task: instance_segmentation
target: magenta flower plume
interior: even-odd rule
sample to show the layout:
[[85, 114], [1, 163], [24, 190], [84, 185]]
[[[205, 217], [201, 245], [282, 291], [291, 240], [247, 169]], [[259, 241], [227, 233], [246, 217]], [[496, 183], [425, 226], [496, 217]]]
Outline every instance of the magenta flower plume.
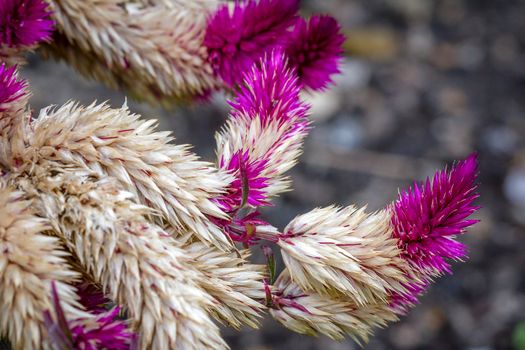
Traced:
[[476, 180], [477, 176], [477, 156], [473, 154], [463, 161], [459, 162], [449, 170], [438, 171], [432, 180], [427, 178], [425, 184], [415, 184], [413, 188], [401, 193], [398, 199], [393, 205], [393, 216], [394, 236], [399, 239], [399, 246], [405, 259], [410, 263], [413, 268], [423, 276], [431, 277], [450, 271], [448, 260], [458, 260], [466, 256], [466, 247], [454, 239], [455, 235], [463, 234], [466, 228], [478, 221], [466, 219], [479, 208], [471, 203], [478, 197]]
[[50, 18], [50, 12], [47, 3], [42, 0], [0, 0], [0, 46], [4, 45], [8, 47], [30, 46], [50, 38], [54, 23]]
[[340, 72], [338, 66], [342, 58], [343, 49], [342, 46], [345, 40], [345, 36], [341, 32], [341, 28], [335, 19], [329, 16], [313, 16], [308, 22], [302, 18], [298, 20], [293, 30], [285, 39], [285, 51], [288, 56], [290, 66], [294, 67], [299, 77], [300, 83], [305, 87], [314, 90], [324, 90], [332, 81], [331, 76]]
[[24, 96], [26, 94], [26, 90], [27, 83], [23, 80], [17, 80], [16, 71], [16, 66], [9, 67], [4, 63], [0, 65], [0, 112], [5, 111], [6, 107], [6, 104], [13, 102]]
[[287, 34], [288, 29], [292, 26], [296, 19], [299, 8], [298, 0], [250, 0], [236, 2], [234, 9], [231, 13], [227, 4], [221, 6], [209, 20], [204, 42], [208, 50], [210, 62], [216, 74], [228, 85], [232, 87], [241, 82], [243, 72], [247, 71], [266, 53], [278, 47], [283, 36]]
[[288, 123], [297, 124], [291, 128], [295, 130], [307, 127], [308, 121], [306, 117], [310, 107], [302, 101], [300, 97], [301, 88], [294, 70], [289, 68], [285, 56], [279, 51], [274, 51], [268, 54], [256, 64], [252, 66], [251, 70], [244, 77], [244, 83], [240, 87], [239, 91], [235, 100], [230, 102], [233, 109], [231, 114], [233, 118], [260, 118], [262, 125], [277, 121], [280, 123]]

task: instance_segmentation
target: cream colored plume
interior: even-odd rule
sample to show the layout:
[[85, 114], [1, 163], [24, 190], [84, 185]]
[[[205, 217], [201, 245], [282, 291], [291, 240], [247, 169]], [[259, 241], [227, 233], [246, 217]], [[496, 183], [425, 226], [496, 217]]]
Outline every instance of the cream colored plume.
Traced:
[[200, 287], [205, 290], [214, 298], [214, 302], [210, 307], [210, 311], [218, 320], [239, 329], [243, 324], [258, 329], [260, 313], [266, 309], [263, 303], [266, 297], [263, 281], [265, 265], [249, 264], [250, 250], [244, 250], [237, 252], [223, 252], [213, 247], [207, 247], [198, 241], [184, 246], [183, 249], [192, 263], [192, 267], [199, 271], [203, 275], [197, 280]]
[[231, 245], [228, 237], [215, 225], [208, 218], [228, 218], [212, 200], [224, 191], [231, 179], [226, 173], [217, 171], [211, 164], [199, 160], [195, 154], [189, 151], [189, 145], [174, 145], [169, 132], [155, 132], [156, 121], [152, 120], [146, 121], [129, 112], [126, 105], [119, 109], [113, 109], [104, 104], [82, 107], [71, 102], [57, 109], [44, 109], [32, 125], [34, 132], [30, 140], [26, 158], [34, 157], [55, 160], [68, 164], [75, 164], [89, 168], [102, 176], [111, 176], [118, 180], [123, 188], [137, 196], [141, 203], [155, 209], [162, 214], [162, 219], [167, 221], [181, 232], [191, 231], [207, 244], [213, 244], [228, 250]]
[[166, 104], [198, 94], [203, 94], [217, 86], [213, 71], [207, 60], [207, 51], [202, 43], [204, 38], [207, 22], [207, 17], [220, 1], [189, 1], [151, 0], [133, 1], [111, 0], [47, 0], [53, 13], [53, 17], [58, 31], [51, 44], [46, 47], [47, 53], [57, 58], [64, 59], [84, 75], [101, 81], [113, 88], [124, 88], [135, 98], [142, 99], [154, 104], [162, 103]]
[[270, 310], [271, 315], [279, 322], [286, 327], [301, 334], [314, 335], [323, 334], [335, 340], [343, 340], [346, 335], [350, 335], [357, 343], [366, 342], [375, 327], [384, 327], [387, 322], [398, 320], [396, 316], [386, 303], [376, 303], [364, 305], [359, 305], [349, 300], [338, 298], [329, 297], [311, 291], [305, 292], [291, 280], [288, 270], [285, 269], [277, 280], [275, 286], [273, 306]]
[[61, 249], [59, 240], [42, 233], [51, 229], [49, 222], [42, 218], [36, 216], [32, 208], [33, 204], [22, 192], [15, 191], [11, 186], [7, 187], [4, 179], [0, 178], [0, 334], [7, 336], [15, 349], [25, 349], [30, 350], [41, 349], [48, 345], [47, 340], [47, 332], [43, 322], [44, 311], [53, 309], [51, 290], [51, 282], [55, 281], [56, 288], [66, 315], [72, 318], [86, 316], [80, 309], [74, 289], [68, 284], [79, 277], [77, 273], [73, 272], [65, 259], [67, 253]]
[[290, 273], [292, 280], [305, 290], [312, 290], [325, 295], [344, 295], [360, 305], [386, 301], [392, 291], [404, 293], [406, 263], [401, 259], [396, 240], [392, 238], [390, 222], [390, 212], [385, 210], [372, 214], [366, 214], [364, 210], [353, 207], [339, 208], [332, 206], [313, 210], [294, 219], [285, 229], [277, 244], [281, 247], [284, 262]]
[[151, 212], [147, 208], [134, 202], [133, 194], [121, 190], [119, 184], [109, 178], [104, 178], [84, 168], [69, 167], [62, 163], [42, 161], [32, 167], [27, 177], [18, 178], [18, 182], [25, 191], [39, 200], [34, 205], [39, 214], [48, 218], [54, 230], [97, 283], [102, 285], [106, 294], [114, 301], [127, 306], [131, 318], [140, 338], [141, 349], [227, 349], [226, 345], [220, 336], [218, 329], [205, 311], [213, 299], [196, 285], [197, 274], [184, 264], [184, 253], [176, 247], [171, 236], [145, 218]]

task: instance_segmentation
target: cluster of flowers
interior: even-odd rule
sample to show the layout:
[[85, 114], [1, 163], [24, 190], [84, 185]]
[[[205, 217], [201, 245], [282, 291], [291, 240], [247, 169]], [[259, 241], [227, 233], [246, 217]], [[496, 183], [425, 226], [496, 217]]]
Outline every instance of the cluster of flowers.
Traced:
[[40, 39], [49, 37], [53, 19], [57, 24], [52, 43], [44, 47], [43, 54], [66, 60], [84, 75], [100, 80], [115, 88], [124, 88], [135, 97], [157, 104], [167, 104], [194, 96], [207, 96], [214, 90], [222, 88], [230, 90], [242, 83], [243, 73], [266, 54], [274, 50], [283, 50], [289, 58], [289, 63], [299, 75], [301, 84], [313, 90], [324, 89], [331, 80], [330, 76], [338, 72], [337, 63], [344, 38], [336, 21], [329, 16], [315, 16], [306, 21], [298, 16], [299, 0], [270, 0], [226, 2], [222, 0], [181, 1], [177, 0], [107, 0], [101, 1], [47, 0], [49, 13], [43, 0], [4, 0], [0, 27], [6, 28], [0, 42], [5, 45], [0, 51], [11, 53], [13, 47], [21, 46], [26, 48]]
[[[450, 271], [450, 261], [464, 259], [467, 248], [454, 239], [477, 221], [468, 219], [475, 210], [477, 165], [475, 154], [400, 194], [394, 202], [374, 214], [353, 206], [317, 208], [292, 220], [282, 231], [262, 219], [258, 211], [291, 186], [287, 173], [297, 162], [310, 127], [309, 107], [301, 98], [301, 89], [322, 89], [337, 70], [342, 41], [336, 22], [327, 17], [314, 17], [308, 21], [297, 18], [297, 0], [265, 0], [235, 3], [232, 10], [216, 1], [185, 2], [174, 0], [96, 1], [48, 0], [52, 14], [41, 0], [0, 0], [1, 52], [18, 61], [20, 53], [51, 37], [52, 15], [59, 31], [47, 49], [77, 62], [77, 68], [106, 75], [120, 84], [134, 83], [140, 89], [178, 95], [183, 90], [199, 93], [216, 86], [217, 77], [235, 93], [227, 123], [217, 134], [217, 163], [203, 162], [184, 145], [176, 145], [168, 132], [157, 132], [155, 121], [142, 120], [125, 106], [116, 110], [104, 104], [84, 106], [71, 102], [57, 108], [47, 107], [37, 117], [30, 112], [28, 84], [16, 77], [16, 69], [4, 63], [0, 66], [0, 335], [7, 337], [15, 349], [228, 349], [212, 318], [232, 327], [257, 326], [264, 310], [285, 326], [302, 334], [323, 334], [337, 340], [349, 335], [359, 342], [366, 341], [374, 328], [395, 320], [414, 304], [435, 278]], [[268, 266], [250, 263], [250, 249], [261, 245], [268, 257]], [[285, 268], [276, 278], [275, 263], [268, 241], [280, 249]], [[203, 8], [217, 11], [201, 20]], [[18, 17], [6, 16], [6, 11], [16, 12]]]

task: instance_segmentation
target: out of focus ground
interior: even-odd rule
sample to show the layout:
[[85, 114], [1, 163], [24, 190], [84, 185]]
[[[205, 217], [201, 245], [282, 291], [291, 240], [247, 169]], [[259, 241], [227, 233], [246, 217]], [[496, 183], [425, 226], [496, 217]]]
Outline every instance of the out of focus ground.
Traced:
[[[273, 209], [265, 211], [265, 217], [281, 228], [296, 215], [317, 207], [334, 203], [367, 205], [371, 210], [378, 209], [395, 198], [398, 189], [433, 173], [435, 169], [477, 150], [480, 160], [480, 187], [482, 208], [477, 216], [481, 221], [462, 239], [470, 246], [470, 258], [466, 263], [454, 265], [455, 274], [438, 280], [416, 308], [399, 322], [377, 332], [365, 349], [466, 349], [474, 350], [525, 349], [525, 1], [495, 0], [345, 0], [303, 1], [304, 14], [321, 12], [335, 15], [349, 36], [348, 54], [336, 87], [325, 94], [313, 97], [315, 127], [308, 140], [301, 162], [292, 173], [295, 190], [281, 197]], [[66, 66], [32, 57], [30, 65], [24, 68], [23, 75], [29, 79], [34, 95], [32, 106], [36, 111], [49, 104], [61, 104], [71, 98], [86, 103], [108, 100], [115, 107], [124, 103], [124, 95], [106, 89], [95, 83], [84, 80]], [[214, 133], [225, 120], [227, 109], [222, 96], [206, 106], [187, 107], [168, 112], [130, 101], [131, 110], [147, 117], [159, 118], [162, 129], [173, 129], [178, 143], [191, 143], [203, 158], [213, 160]], [[300, 336], [287, 331], [267, 318], [261, 331], [224, 332], [233, 349], [267, 350], [339, 350], [360, 348], [350, 340], [342, 343]]]

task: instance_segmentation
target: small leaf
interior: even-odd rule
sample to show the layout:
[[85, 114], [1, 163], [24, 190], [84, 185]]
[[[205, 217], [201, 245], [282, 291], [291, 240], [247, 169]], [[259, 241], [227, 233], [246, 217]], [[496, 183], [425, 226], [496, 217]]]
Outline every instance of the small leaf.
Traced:
[[267, 265], [270, 283], [271, 284], [275, 283], [276, 273], [276, 263], [273, 251], [269, 246], [262, 246], [262, 249], [265, 256], [267, 260]]

